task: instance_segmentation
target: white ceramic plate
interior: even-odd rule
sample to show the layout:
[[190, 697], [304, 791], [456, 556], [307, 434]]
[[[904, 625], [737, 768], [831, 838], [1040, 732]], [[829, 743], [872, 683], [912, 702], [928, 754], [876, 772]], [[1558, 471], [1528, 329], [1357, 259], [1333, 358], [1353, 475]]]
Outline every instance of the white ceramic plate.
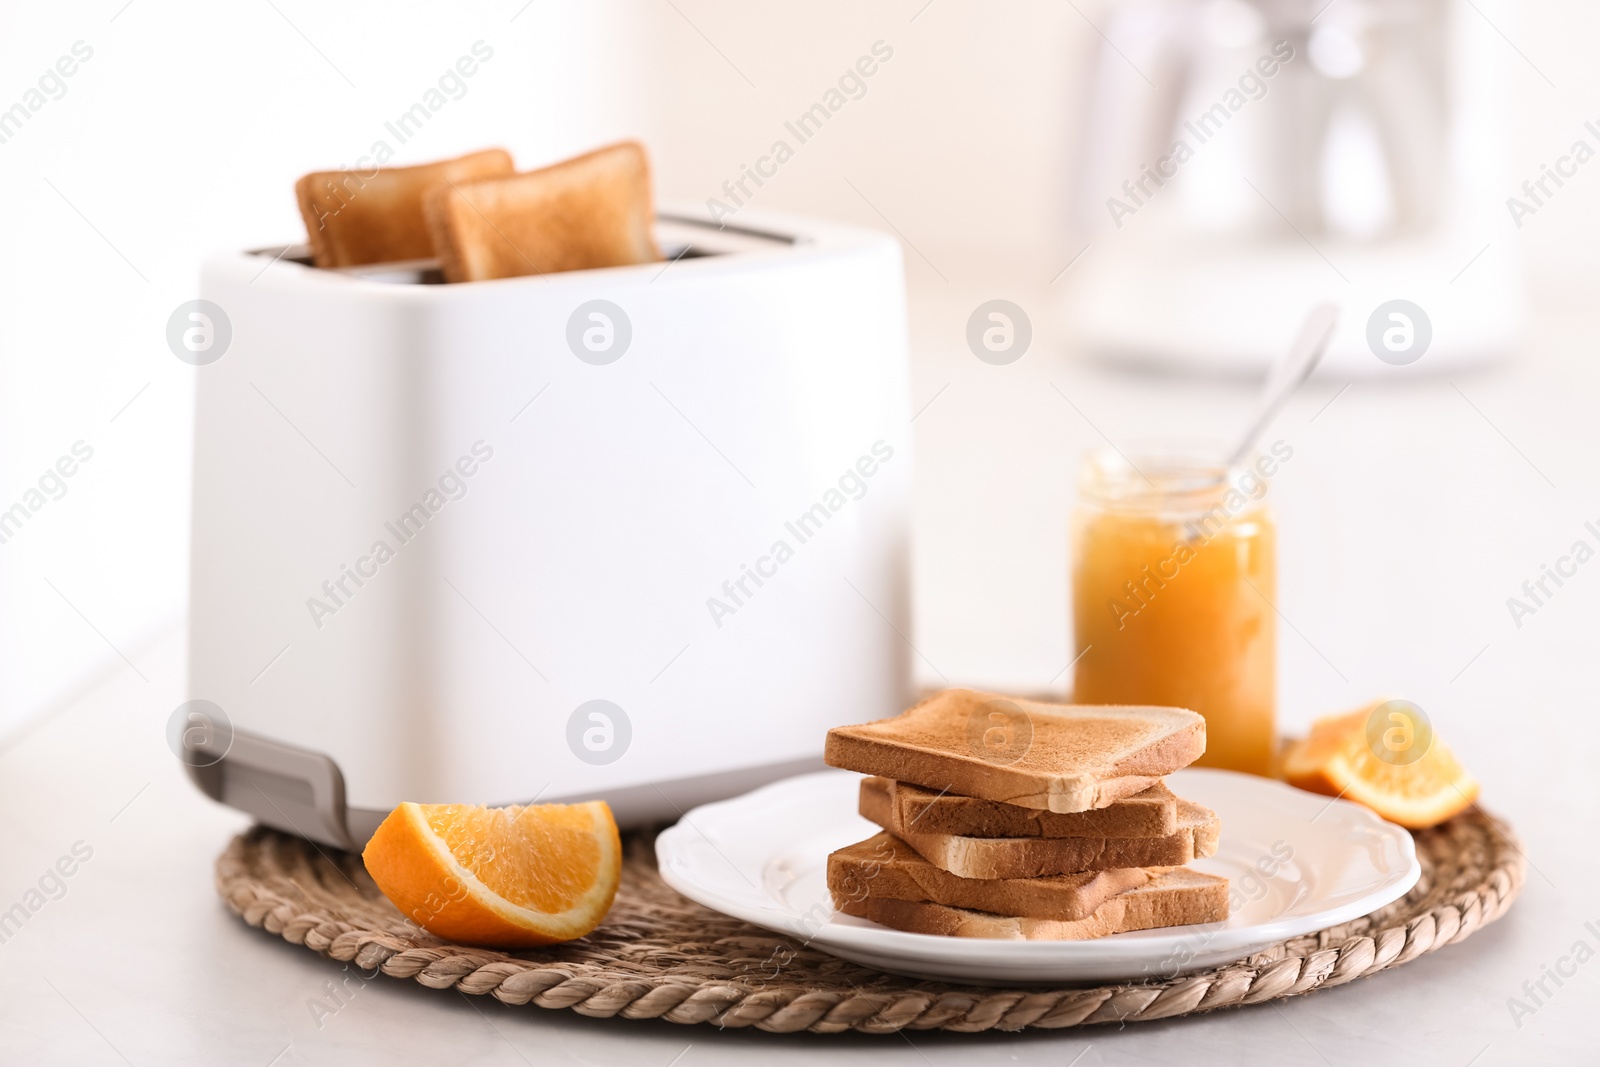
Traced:
[[969, 939], [901, 932], [834, 911], [825, 884], [826, 857], [835, 849], [868, 837], [879, 829], [856, 813], [859, 774], [831, 770], [786, 779], [736, 798], [695, 808], [656, 840], [663, 880], [694, 901], [852, 961], [908, 976], [986, 984], [1098, 981], [1161, 978], [1237, 960], [1276, 942], [1360, 917], [1405, 895], [1421, 876], [1410, 834], [1358, 805], [1302, 792], [1279, 782], [1225, 771], [1189, 769], [1168, 777], [1173, 792], [1215, 810], [1222, 821], [1219, 854], [1191, 866], [1230, 879], [1231, 915], [1227, 922], [1127, 933], [1090, 941], [1040, 942]]

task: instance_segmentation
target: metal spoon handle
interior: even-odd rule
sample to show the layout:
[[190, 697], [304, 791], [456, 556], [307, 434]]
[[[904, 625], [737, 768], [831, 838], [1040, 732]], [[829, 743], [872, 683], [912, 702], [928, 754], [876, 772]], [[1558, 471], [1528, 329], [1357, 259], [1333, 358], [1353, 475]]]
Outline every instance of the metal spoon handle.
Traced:
[[1248, 430], [1226, 462], [1227, 469], [1232, 469], [1249, 454], [1259, 436], [1281, 408], [1316, 367], [1332, 338], [1339, 316], [1338, 306], [1331, 304], [1323, 304], [1314, 309], [1307, 318], [1294, 344], [1270, 368]]

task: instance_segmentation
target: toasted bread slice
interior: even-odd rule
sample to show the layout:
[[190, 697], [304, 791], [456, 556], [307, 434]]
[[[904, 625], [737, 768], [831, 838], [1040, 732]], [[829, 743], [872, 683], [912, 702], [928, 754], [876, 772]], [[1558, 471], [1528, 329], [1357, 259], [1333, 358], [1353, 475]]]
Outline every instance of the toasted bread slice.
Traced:
[[1007, 915], [934, 903], [875, 896], [835, 898], [837, 910], [903, 931], [961, 937], [1018, 940], [1087, 940], [1130, 931], [1225, 921], [1229, 913], [1227, 879], [1177, 867], [1104, 902], [1089, 917], [1069, 920]]
[[1193, 762], [1205, 748], [1205, 719], [1190, 710], [1162, 707], [1054, 705], [965, 690], [949, 690], [936, 695], [893, 718], [829, 730], [824, 757], [830, 765], [951, 793], [1066, 814], [1101, 808], [1150, 788], [1161, 777]]
[[437, 185], [425, 197], [424, 209], [447, 282], [475, 281], [652, 262], [661, 258], [652, 232], [653, 212], [650, 172], [645, 150], [637, 143], [624, 141], [536, 171], [502, 177]]
[[503, 149], [495, 148], [448, 160], [408, 167], [373, 168], [371, 173], [360, 171], [329, 171], [307, 174], [298, 180], [294, 188], [316, 267], [328, 268], [431, 258], [435, 254], [423, 211], [423, 193], [432, 186], [447, 181], [458, 183], [514, 173], [512, 157]]
[[900, 831], [897, 835], [932, 864], [952, 874], [970, 879], [1035, 878], [1077, 872], [1093, 872], [1131, 867], [1178, 866], [1215, 853], [1220, 833], [1220, 822], [1214, 812], [1190, 801], [1178, 800], [1178, 831], [1165, 837], [1125, 838], [988, 838]]
[[939, 794], [921, 787], [878, 777], [867, 777], [860, 784], [859, 813], [893, 833], [912, 832], [980, 837], [1166, 837], [1178, 830], [1178, 800], [1161, 781], [1142, 792], [1104, 808], [1062, 814], [946, 793]]
[[971, 879], [954, 875], [935, 866], [891, 834], [883, 833], [834, 852], [828, 858], [827, 883], [835, 901], [858, 900], [867, 897], [928, 902], [1013, 916], [1063, 920], [1085, 920], [1109, 899], [1166, 873], [1167, 868], [1129, 868], [1037, 878], [1001, 879]]

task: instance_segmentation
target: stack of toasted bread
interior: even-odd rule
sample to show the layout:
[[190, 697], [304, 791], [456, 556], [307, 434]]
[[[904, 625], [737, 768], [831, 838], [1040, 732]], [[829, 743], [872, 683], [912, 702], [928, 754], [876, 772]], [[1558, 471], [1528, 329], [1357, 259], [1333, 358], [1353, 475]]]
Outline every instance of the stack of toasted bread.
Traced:
[[828, 764], [870, 775], [861, 782], [859, 811], [884, 832], [830, 854], [826, 877], [837, 909], [901, 930], [969, 937], [1041, 940], [1082, 940], [1135, 930], [1220, 921], [1228, 916], [1227, 880], [1183, 866], [1215, 852], [1220, 826], [1213, 811], [1175, 796], [1161, 778], [1193, 762], [1205, 749], [1205, 723], [1197, 713], [1176, 708], [1063, 706], [955, 689], [938, 694], [894, 718], [830, 730], [825, 751]]

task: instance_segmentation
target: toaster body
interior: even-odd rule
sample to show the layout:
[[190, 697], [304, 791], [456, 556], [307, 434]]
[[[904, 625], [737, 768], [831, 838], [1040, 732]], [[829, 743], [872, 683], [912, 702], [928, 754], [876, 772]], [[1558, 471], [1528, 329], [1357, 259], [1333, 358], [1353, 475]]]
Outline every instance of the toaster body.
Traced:
[[207, 709], [179, 752], [203, 791], [284, 830], [355, 849], [400, 801], [489, 804], [606, 798], [624, 825], [674, 819], [690, 806], [818, 765], [827, 727], [895, 714], [909, 698], [908, 528], [912, 466], [903, 277], [898, 244], [872, 231], [769, 214], [737, 230], [663, 216], [656, 227], [668, 261], [639, 266], [444, 286], [430, 263], [319, 271], [292, 248], [219, 255], [204, 266], [201, 296], [226, 317], [227, 351], [197, 370], [188, 695]]

